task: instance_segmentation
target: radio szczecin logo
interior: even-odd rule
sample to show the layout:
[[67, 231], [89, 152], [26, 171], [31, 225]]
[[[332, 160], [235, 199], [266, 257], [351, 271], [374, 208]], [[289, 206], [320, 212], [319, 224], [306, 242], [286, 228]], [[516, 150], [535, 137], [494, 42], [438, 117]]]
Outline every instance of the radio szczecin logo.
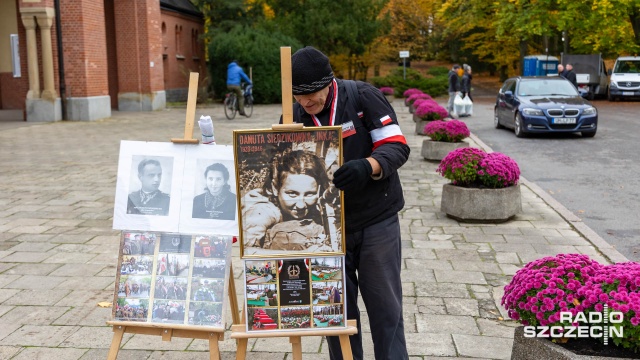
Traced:
[[623, 323], [624, 317], [623, 313], [618, 311], [609, 311], [608, 306], [605, 304], [602, 312], [592, 312], [586, 315], [582, 312], [577, 313], [574, 317], [571, 312], [560, 312], [560, 322], [571, 324], [587, 324], [585, 325], [532, 326], [524, 326], [524, 337], [559, 338], [603, 338], [604, 345], [608, 345], [609, 338], [614, 337], [623, 337], [623, 327], [615, 324]]

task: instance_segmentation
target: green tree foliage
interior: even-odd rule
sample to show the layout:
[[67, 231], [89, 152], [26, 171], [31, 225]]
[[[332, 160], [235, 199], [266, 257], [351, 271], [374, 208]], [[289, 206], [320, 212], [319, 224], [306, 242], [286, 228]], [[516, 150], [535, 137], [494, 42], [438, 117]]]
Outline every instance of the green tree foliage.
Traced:
[[263, 29], [238, 25], [227, 32], [219, 32], [213, 37], [208, 49], [210, 59], [209, 66], [213, 81], [213, 88], [217, 98], [221, 98], [227, 92], [226, 83], [227, 65], [234, 59], [238, 61], [248, 75], [251, 66], [254, 86], [254, 95], [256, 103], [281, 103], [280, 52], [280, 46], [291, 46], [293, 52], [301, 47], [300, 43], [294, 39], [279, 33], [273, 33]]

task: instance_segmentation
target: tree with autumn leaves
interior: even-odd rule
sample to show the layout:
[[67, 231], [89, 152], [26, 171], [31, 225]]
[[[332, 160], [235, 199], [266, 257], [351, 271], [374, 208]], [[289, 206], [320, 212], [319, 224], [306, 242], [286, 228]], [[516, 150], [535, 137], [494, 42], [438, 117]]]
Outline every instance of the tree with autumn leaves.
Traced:
[[[219, 67], [238, 54], [248, 57], [239, 60], [246, 64], [261, 63], [256, 57], [267, 54], [269, 59], [277, 58], [280, 46], [292, 46], [293, 52], [302, 46], [313, 45], [329, 55], [338, 75], [347, 78], [365, 79], [368, 68], [382, 62], [398, 61], [398, 51], [409, 50], [413, 60], [438, 60], [474, 64], [474, 70], [498, 73], [503, 77], [520, 73], [523, 56], [531, 54], [546, 54], [558, 56], [563, 52], [576, 54], [601, 53], [606, 58], [638, 53], [640, 49], [640, 0], [349, 0], [192, 0], [204, 13], [207, 25], [206, 37], [209, 44], [209, 63]], [[216, 43], [226, 44], [223, 49], [216, 48]], [[268, 81], [279, 81], [279, 75]], [[270, 89], [277, 92], [276, 86], [270, 85]], [[269, 98], [278, 98], [279, 94], [274, 94]]]

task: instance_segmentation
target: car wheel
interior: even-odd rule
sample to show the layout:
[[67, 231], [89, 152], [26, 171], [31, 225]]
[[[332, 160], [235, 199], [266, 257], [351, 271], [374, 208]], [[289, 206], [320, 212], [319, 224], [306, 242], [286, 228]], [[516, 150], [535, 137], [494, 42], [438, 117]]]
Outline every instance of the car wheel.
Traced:
[[504, 127], [504, 126], [500, 124], [499, 119], [496, 108], [494, 108], [494, 127], [497, 129], [503, 129]]
[[581, 136], [587, 138], [592, 138], [596, 135], [596, 131], [591, 131], [593, 132], [581, 132]]
[[515, 117], [514, 126], [514, 130], [516, 137], [521, 138], [527, 137], [523, 130], [523, 121], [521, 116], [518, 112]]
[[608, 101], [613, 102], [615, 101], [615, 98], [611, 96], [610, 90], [609, 92], [608, 90], [607, 95]]

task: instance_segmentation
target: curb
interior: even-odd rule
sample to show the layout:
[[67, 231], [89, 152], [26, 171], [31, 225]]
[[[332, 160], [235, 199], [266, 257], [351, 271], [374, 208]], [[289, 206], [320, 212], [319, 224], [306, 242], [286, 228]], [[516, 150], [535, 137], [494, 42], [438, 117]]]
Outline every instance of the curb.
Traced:
[[[536, 184], [521, 176], [520, 179], [522, 184], [527, 187], [555, 211], [600, 252], [608, 260], [612, 263], [627, 262], [631, 261], [622, 254], [590, 228], [578, 217], [556, 200], [549, 194]], [[481, 148], [487, 152], [493, 152], [493, 150], [480, 139], [475, 134], [471, 133], [470, 138]]]

